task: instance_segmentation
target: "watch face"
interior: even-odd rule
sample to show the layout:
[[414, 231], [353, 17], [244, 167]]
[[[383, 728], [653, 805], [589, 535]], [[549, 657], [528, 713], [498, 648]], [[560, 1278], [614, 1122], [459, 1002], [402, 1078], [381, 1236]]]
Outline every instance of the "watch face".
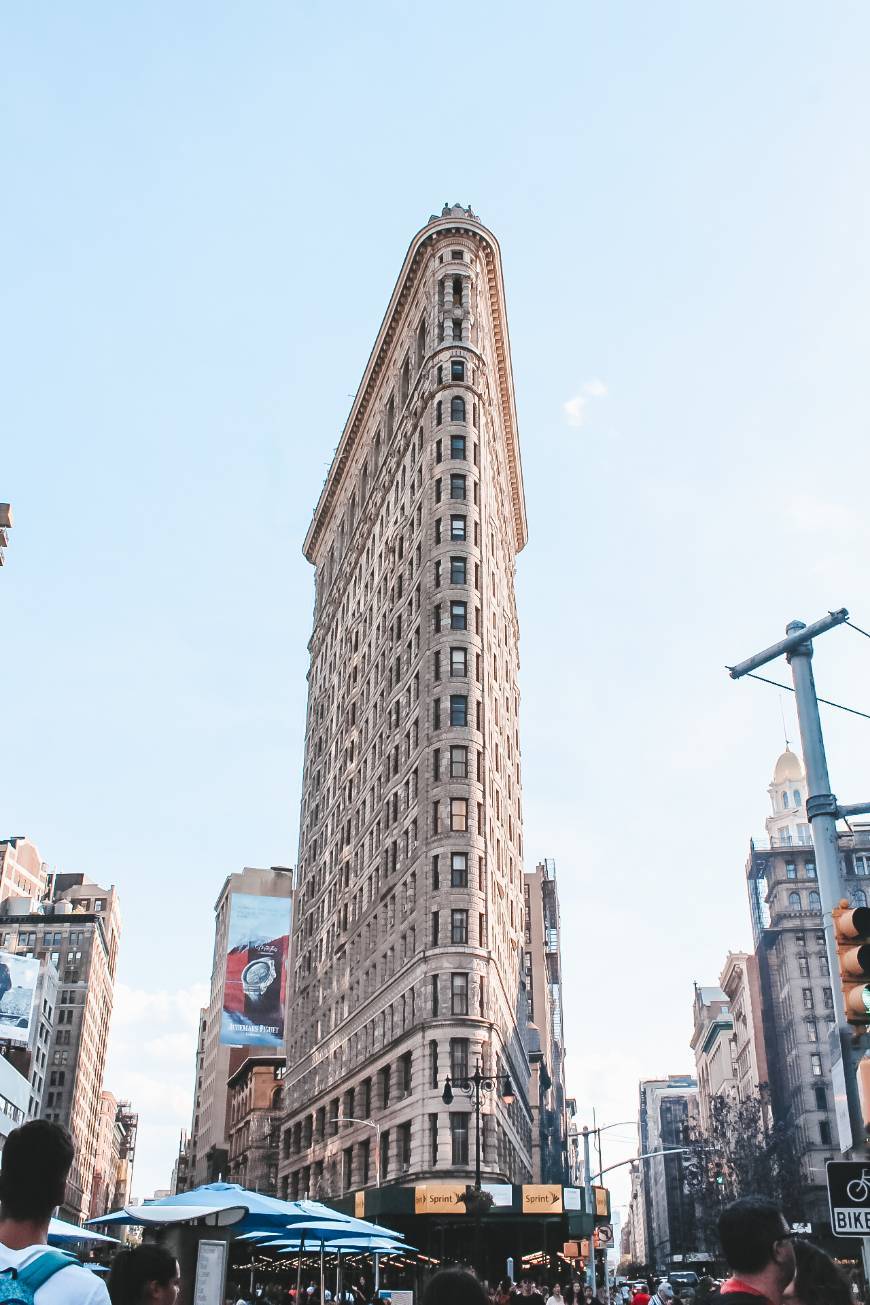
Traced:
[[276, 977], [274, 962], [270, 959], [261, 958], [249, 963], [242, 973], [242, 981], [245, 992], [260, 995], [269, 987]]

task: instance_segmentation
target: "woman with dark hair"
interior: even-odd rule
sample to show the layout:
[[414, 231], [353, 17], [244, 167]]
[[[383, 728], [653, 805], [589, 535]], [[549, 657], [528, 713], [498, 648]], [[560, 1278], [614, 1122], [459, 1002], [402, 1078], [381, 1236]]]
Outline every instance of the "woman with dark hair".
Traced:
[[422, 1305], [488, 1305], [486, 1292], [478, 1279], [469, 1271], [458, 1268], [449, 1268], [438, 1272], [430, 1279], [423, 1294]]
[[137, 1247], [120, 1251], [114, 1259], [108, 1281], [108, 1288], [112, 1305], [176, 1305], [180, 1289], [180, 1272], [178, 1263], [173, 1255], [163, 1247], [152, 1244], [144, 1244]]
[[796, 1267], [794, 1279], [785, 1289], [783, 1296], [784, 1305], [852, 1305], [852, 1297], [847, 1277], [834, 1260], [819, 1248], [805, 1241], [793, 1241]]

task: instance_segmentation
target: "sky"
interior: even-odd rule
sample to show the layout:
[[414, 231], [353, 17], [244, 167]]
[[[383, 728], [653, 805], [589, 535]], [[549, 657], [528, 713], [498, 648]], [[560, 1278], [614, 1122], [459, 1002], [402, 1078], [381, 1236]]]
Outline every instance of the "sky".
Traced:
[[[51, 865], [118, 886], [124, 923], [106, 1086], [140, 1108], [136, 1195], [167, 1185], [180, 1130], [190, 1123], [196, 1017], [210, 978], [214, 901], [227, 874], [243, 866], [295, 863], [313, 575], [300, 546], [410, 238], [445, 201], [471, 204], [502, 243], [530, 540], [518, 560], [525, 840], [528, 863], [555, 858], [561, 899], [568, 1081], [584, 1122], [615, 1123], [636, 1117], [638, 1080], [691, 1070], [692, 982], [715, 984], [727, 954], [752, 941], [743, 873], [750, 834], [762, 832], [774, 760], [796, 728], [790, 694], [727, 676], [724, 667], [778, 639], [787, 623], [845, 605], [870, 629], [867, 400], [870, 8], [858, 2], [559, 3], [482, 2], [454, 9], [395, 3], [158, 3], [6, 6], [0, 16], [3, 213], [0, 421], [0, 496], [16, 513], [0, 584], [2, 630], [0, 836], [27, 834]], [[842, 628], [818, 641], [815, 672], [823, 695], [870, 712], [870, 642]], [[847, 802], [870, 796], [866, 720], [823, 708], [833, 788]], [[637, 1133], [627, 1124], [606, 1133], [605, 1163], [631, 1155]], [[625, 1200], [625, 1168], [613, 1175], [614, 1201]]]

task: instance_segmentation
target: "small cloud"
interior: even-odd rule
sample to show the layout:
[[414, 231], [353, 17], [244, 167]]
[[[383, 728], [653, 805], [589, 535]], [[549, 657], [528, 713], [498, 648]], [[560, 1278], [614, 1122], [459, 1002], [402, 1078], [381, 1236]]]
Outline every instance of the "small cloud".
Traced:
[[585, 411], [590, 399], [598, 399], [606, 397], [608, 391], [606, 386], [600, 379], [593, 379], [583, 384], [579, 393], [563, 403], [562, 408], [568, 425], [578, 429], [583, 425], [585, 417]]

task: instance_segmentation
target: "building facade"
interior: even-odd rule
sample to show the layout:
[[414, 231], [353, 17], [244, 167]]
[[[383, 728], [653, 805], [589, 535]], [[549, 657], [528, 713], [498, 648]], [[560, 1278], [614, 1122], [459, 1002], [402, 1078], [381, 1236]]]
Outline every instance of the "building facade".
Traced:
[[734, 1077], [738, 1100], [745, 1101], [758, 1094], [763, 1084], [766, 1089], [768, 1082], [767, 1056], [764, 1039], [763, 1012], [758, 961], [754, 953], [729, 953], [720, 976], [720, 987], [727, 998], [733, 1026], [733, 1055]]
[[560, 921], [555, 862], [547, 858], [524, 876], [524, 976], [528, 1008], [527, 1044], [531, 1072], [530, 1101], [532, 1112], [532, 1180], [539, 1183], [568, 1182], [567, 1129], [560, 938]]
[[736, 1093], [736, 1078], [734, 1062], [734, 1032], [728, 997], [720, 988], [695, 985], [693, 1008], [693, 1032], [690, 1045], [694, 1054], [698, 1087], [699, 1119], [701, 1129], [706, 1134], [710, 1133], [712, 1104], [715, 1097], [734, 1097]]
[[496, 1091], [485, 1098], [481, 1165], [487, 1177], [521, 1181], [531, 1174], [531, 1131], [522, 985], [523, 894], [517, 619], [514, 589], [515, 558], [526, 542], [526, 524], [500, 252], [496, 240], [470, 210], [446, 207], [413, 238], [305, 540], [304, 553], [316, 569], [294, 938], [295, 965], [284, 1090], [288, 1110], [281, 1141], [280, 1186], [283, 1196], [327, 1195], [382, 1182], [467, 1178], [475, 1161], [469, 1101], [458, 1093], [450, 1109], [441, 1102], [445, 1076], [461, 1082], [478, 1062], [487, 1074], [510, 1074], [517, 1095], [509, 1106]]
[[41, 1117], [66, 1125], [72, 1135], [76, 1151], [61, 1216], [79, 1223], [88, 1216], [96, 1158], [103, 1079], [121, 925], [118, 896], [113, 886], [106, 890], [77, 873], [49, 876], [45, 901], [11, 896], [0, 902], [0, 950], [10, 950], [46, 961], [58, 972], [59, 983], [42, 1090]]
[[[806, 784], [800, 759], [787, 748], [777, 761], [769, 792], [773, 811], [767, 820], [767, 839], [752, 841], [746, 871], [763, 1017], [764, 1042], [774, 1119], [796, 1140], [808, 1218], [818, 1225], [828, 1225], [824, 1164], [839, 1154], [827, 1030], [833, 1021], [835, 996], [828, 968], [814, 854], [805, 817]], [[866, 905], [870, 888], [870, 828], [855, 822], [851, 832], [838, 834], [842, 897], [854, 905]]]
[[23, 835], [0, 840], [0, 900], [11, 897], [19, 897], [39, 901], [45, 893], [48, 876], [48, 868], [43, 861], [35, 844]]
[[229, 1180], [251, 1190], [276, 1196], [278, 1183], [277, 1168], [279, 1127], [283, 1112], [282, 1082], [285, 1064], [283, 1056], [257, 1056], [248, 1057], [229, 1079], [228, 1084], [230, 1102], [229, 1163]]
[[683, 1147], [698, 1125], [698, 1084], [692, 1076], [670, 1075], [665, 1079], [642, 1081], [639, 1088], [639, 1156], [644, 1157], [638, 1164], [639, 1203], [644, 1221], [643, 1243], [646, 1254], [644, 1262], [660, 1271], [667, 1271], [672, 1265], [675, 1256], [684, 1257], [705, 1248], [697, 1247], [694, 1202], [688, 1192], [682, 1154], [649, 1154]]
[[287, 899], [292, 898], [292, 871], [282, 867], [261, 868], [245, 867], [242, 872], [227, 876], [215, 905], [215, 936], [209, 1005], [201, 1013], [196, 1059], [194, 1103], [189, 1147], [188, 1180], [191, 1188], [227, 1177], [229, 1157], [229, 1112], [228, 1079], [251, 1052], [248, 1047], [230, 1045], [221, 1040], [230, 923], [234, 899], [237, 895]]

